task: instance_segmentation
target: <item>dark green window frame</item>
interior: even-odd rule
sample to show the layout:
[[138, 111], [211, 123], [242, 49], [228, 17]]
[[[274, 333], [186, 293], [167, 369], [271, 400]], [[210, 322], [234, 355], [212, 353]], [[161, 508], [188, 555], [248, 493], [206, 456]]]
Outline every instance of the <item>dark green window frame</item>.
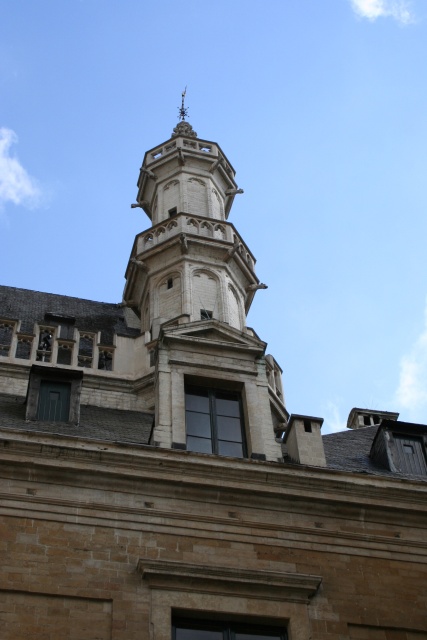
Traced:
[[70, 410], [71, 383], [41, 380], [37, 413], [37, 419], [41, 421], [58, 422], [69, 422]]
[[247, 458], [247, 453], [241, 396], [238, 392], [212, 388], [187, 385], [185, 389], [186, 405], [187, 450], [202, 453], [241, 458]]
[[172, 629], [172, 640], [288, 640], [287, 631], [283, 627], [245, 623], [213, 622], [194, 620], [187, 620], [175, 620]]

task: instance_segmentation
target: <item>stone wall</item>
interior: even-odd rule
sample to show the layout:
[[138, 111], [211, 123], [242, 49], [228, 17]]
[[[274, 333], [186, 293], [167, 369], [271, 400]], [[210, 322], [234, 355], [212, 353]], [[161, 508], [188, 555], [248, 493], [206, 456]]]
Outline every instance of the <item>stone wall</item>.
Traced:
[[175, 610], [248, 620], [278, 622], [288, 628], [290, 640], [324, 639], [417, 640], [427, 637], [426, 566], [426, 484], [350, 474], [246, 460], [240, 461], [147, 447], [136, 449], [49, 437], [37, 438], [3, 432], [0, 470], [2, 497], [0, 512], [0, 626], [7, 640], [30, 637], [46, 640], [71, 639], [134, 639], [170, 640], [172, 615]]

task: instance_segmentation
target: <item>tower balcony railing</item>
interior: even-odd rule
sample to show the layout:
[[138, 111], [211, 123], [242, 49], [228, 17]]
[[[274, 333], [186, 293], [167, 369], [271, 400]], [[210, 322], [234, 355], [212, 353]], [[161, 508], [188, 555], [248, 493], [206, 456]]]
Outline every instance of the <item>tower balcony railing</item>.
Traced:
[[139, 234], [136, 239], [136, 254], [140, 255], [159, 245], [175, 236], [182, 234], [186, 236], [197, 236], [221, 242], [230, 243], [236, 247], [236, 251], [252, 271], [256, 261], [254, 257], [231, 223], [210, 218], [184, 213], [180, 213], [162, 222]]
[[217, 143], [212, 142], [186, 136], [178, 135], [166, 142], [146, 152], [144, 159], [143, 166], [147, 168], [151, 166], [161, 165], [164, 161], [168, 161], [176, 152], [189, 156], [201, 158], [206, 158], [209, 162], [216, 161], [221, 164], [226, 173], [233, 178], [236, 173]]
[[145, 162], [147, 166], [165, 157], [180, 148], [187, 152], [205, 155], [215, 158], [219, 156], [219, 151], [218, 147], [215, 143], [179, 136], [177, 136], [166, 143], [156, 147], [147, 152]]

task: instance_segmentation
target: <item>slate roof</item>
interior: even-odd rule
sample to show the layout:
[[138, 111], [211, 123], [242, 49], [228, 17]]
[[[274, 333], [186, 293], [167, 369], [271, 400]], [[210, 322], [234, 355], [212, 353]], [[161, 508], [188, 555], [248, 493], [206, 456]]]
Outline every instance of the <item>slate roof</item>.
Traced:
[[61, 295], [28, 290], [0, 285], [0, 317], [6, 319], [21, 320], [20, 332], [33, 334], [35, 323], [51, 324], [50, 320], [45, 320], [45, 314], [48, 313], [75, 318], [75, 326], [81, 331], [96, 332], [101, 331], [101, 344], [106, 345], [113, 344], [113, 337], [114, 333], [131, 337], [135, 337], [140, 334], [139, 330], [127, 326], [123, 309], [119, 304], [99, 302]]
[[[375, 424], [375, 426], [366, 427], [329, 434], [322, 437], [327, 464], [328, 468], [344, 471], [385, 476], [427, 482], [427, 477], [418, 475], [411, 475], [395, 471], [391, 471], [376, 463], [369, 456], [372, 444], [378, 431], [382, 427]], [[414, 425], [410, 423], [392, 422], [400, 427], [403, 425], [411, 428], [421, 425]]]
[[71, 436], [113, 442], [140, 444], [148, 444], [154, 417], [152, 413], [112, 409], [85, 405], [81, 405], [80, 412], [80, 422], [79, 426], [59, 422], [25, 421], [25, 398], [0, 394], [0, 428], [15, 429], [21, 431], [28, 431], [56, 435]]
[[378, 430], [378, 425], [328, 434], [322, 437], [327, 464], [329, 468], [345, 471], [385, 475], [394, 475], [389, 471], [377, 465], [370, 459], [369, 455], [373, 441]]

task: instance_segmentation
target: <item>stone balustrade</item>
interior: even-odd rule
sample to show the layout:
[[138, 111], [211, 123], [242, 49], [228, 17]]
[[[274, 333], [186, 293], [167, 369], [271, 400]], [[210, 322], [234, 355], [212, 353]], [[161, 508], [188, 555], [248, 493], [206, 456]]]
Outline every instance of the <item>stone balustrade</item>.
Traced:
[[138, 235], [136, 242], [136, 252], [138, 256], [169, 239], [174, 236], [184, 234], [189, 237], [194, 236], [204, 237], [237, 245], [237, 251], [241, 257], [247, 264], [251, 270], [254, 270], [255, 259], [235, 229], [233, 225], [227, 222], [183, 213], [179, 213], [173, 217], [154, 226]]
[[183, 153], [189, 153], [193, 155], [206, 156], [210, 157], [213, 161], [218, 160], [222, 165], [227, 174], [234, 176], [234, 171], [220, 149], [218, 145], [212, 142], [196, 139], [192, 139], [185, 136], [177, 136], [167, 142], [152, 149], [146, 153], [144, 164], [147, 168], [158, 161], [166, 158], [174, 152], [178, 150]]

